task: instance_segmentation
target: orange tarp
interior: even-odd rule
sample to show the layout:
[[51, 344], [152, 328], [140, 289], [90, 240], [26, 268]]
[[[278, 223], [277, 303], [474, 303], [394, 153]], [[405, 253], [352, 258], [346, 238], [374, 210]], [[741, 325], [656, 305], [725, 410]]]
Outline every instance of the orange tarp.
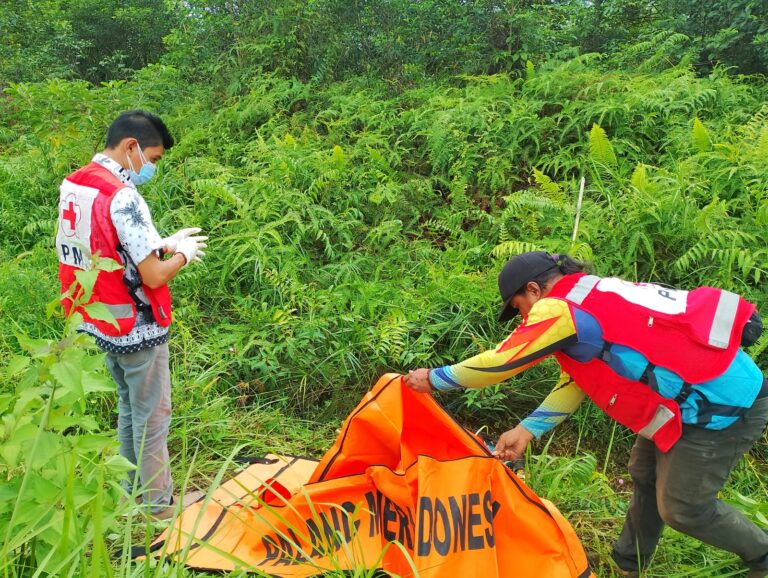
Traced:
[[346, 420], [337, 441], [319, 463], [295, 458], [272, 458], [273, 463], [255, 464], [217, 489], [210, 496], [186, 509], [177, 521], [151, 546], [152, 555], [180, 559], [190, 567], [213, 570], [245, 569], [277, 577], [300, 578], [329, 571], [379, 567], [398, 576], [512, 578], [592, 578], [582, 547], [572, 528], [552, 504], [537, 497], [516, 475], [489, 454], [484, 445], [460, 426], [428, 395], [416, 394], [403, 385], [400, 375], [383, 376]]

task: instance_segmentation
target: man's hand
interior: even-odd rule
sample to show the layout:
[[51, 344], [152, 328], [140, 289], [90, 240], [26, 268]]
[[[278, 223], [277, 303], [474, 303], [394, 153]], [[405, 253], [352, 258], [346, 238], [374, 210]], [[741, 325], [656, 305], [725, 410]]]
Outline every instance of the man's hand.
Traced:
[[185, 261], [185, 266], [189, 264], [194, 260], [201, 262], [201, 257], [206, 254], [202, 251], [208, 245], [202, 241], [207, 240], [207, 237], [199, 237], [189, 236], [178, 241], [175, 253], [184, 255]]
[[[197, 227], [183, 228], [167, 238], [163, 239], [163, 249], [165, 253], [176, 253], [179, 241], [188, 237], [196, 235], [201, 232], [202, 229]], [[198, 242], [207, 240], [207, 237], [194, 237]]]
[[522, 426], [518, 424], [516, 427], [502, 434], [499, 439], [492, 454], [503, 461], [511, 461], [521, 457], [524, 453], [527, 446], [534, 437], [534, 435]]
[[406, 386], [419, 393], [429, 393], [433, 390], [429, 377], [430, 369], [424, 368], [420, 368], [415, 370], [410, 370], [407, 375], [402, 378]]

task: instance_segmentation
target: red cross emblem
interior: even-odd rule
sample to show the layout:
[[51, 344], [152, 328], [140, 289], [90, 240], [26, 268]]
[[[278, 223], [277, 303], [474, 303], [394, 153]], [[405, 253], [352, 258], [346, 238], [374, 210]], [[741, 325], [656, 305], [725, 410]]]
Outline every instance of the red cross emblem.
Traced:
[[81, 209], [77, 202], [74, 194], [70, 194], [61, 202], [61, 220], [64, 234], [69, 237], [75, 236], [77, 223], [79, 222], [81, 215]]

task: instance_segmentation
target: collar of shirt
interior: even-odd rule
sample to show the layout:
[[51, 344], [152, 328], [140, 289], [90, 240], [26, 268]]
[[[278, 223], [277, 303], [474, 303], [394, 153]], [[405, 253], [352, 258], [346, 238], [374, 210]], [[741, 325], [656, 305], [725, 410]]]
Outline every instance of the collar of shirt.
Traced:
[[131, 180], [128, 171], [122, 167], [118, 162], [101, 153], [96, 153], [92, 160], [92, 161], [106, 168], [123, 183], [135, 189], [135, 186]]

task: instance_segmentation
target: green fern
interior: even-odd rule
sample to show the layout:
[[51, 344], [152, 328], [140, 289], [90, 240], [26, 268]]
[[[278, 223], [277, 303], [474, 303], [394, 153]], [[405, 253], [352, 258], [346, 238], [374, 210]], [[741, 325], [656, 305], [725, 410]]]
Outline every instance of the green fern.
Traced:
[[590, 158], [595, 162], [615, 169], [617, 166], [617, 159], [610, 141], [607, 136], [605, 130], [595, 123], [589, 133], [589, 146]]
[[547, 198], [553, 199], [564, 200], [564, 193], [559, 185], [549, 177], [537, 169], [534, 169], [533, 173], [535, 181], [538, 186]]
[[506, 241], [496, 245], [491, 252], [491, 256], [502, 259], [507, 259], [513, 256], [526, 252], [539, 250], [543, 250], [544, 248], [534, 243], [519, 241]]
[[526, 64], [526, 79], [529, 80], [535, 78], [536, 71], [535, 66], [533, 62], [527, 59]]
[[640, 191], [647, 192], [650, 183], [648, 177], [646, 166], [642, 164], [638, 164], [635, 168], [630, 179], [631, 185]]
[[693, 122], [691, 139], [694, 150], [701, 153], [711, 150], [712, 146], [708, 133], [702, 122], [696, 117]]
[[755, 151], [757, 158], [763, 162], [768, 162], [768, 122], [760, 132], [759, 137], [758, 144]]
[[[682, 272], [688, 270], [695, 265], [707, 265], [716, 267], [718, 280], [721, 286], [730, 289], [742, 289], [737, 282], [738, 277], [744, 279], [750, 279], [757, 284], [765, 275], [765, 265], [768, 260], [768, 250], [761, 248], [750, 248], [757, 243], [757, 237], [751, 233], [729, 229], [711, 232], [680, 256], [674, 263], [674, 267]], [[739, 276], [734, 278], [733, 274]]]
[[681, 55], [685, 55], [685, 47], [690, 41], [689, 36], [669, 30], [662, 30], [645, 39], [625, 47], [617, 57], [626, 63], [642, 71], [663, 69], [680, 64]]

